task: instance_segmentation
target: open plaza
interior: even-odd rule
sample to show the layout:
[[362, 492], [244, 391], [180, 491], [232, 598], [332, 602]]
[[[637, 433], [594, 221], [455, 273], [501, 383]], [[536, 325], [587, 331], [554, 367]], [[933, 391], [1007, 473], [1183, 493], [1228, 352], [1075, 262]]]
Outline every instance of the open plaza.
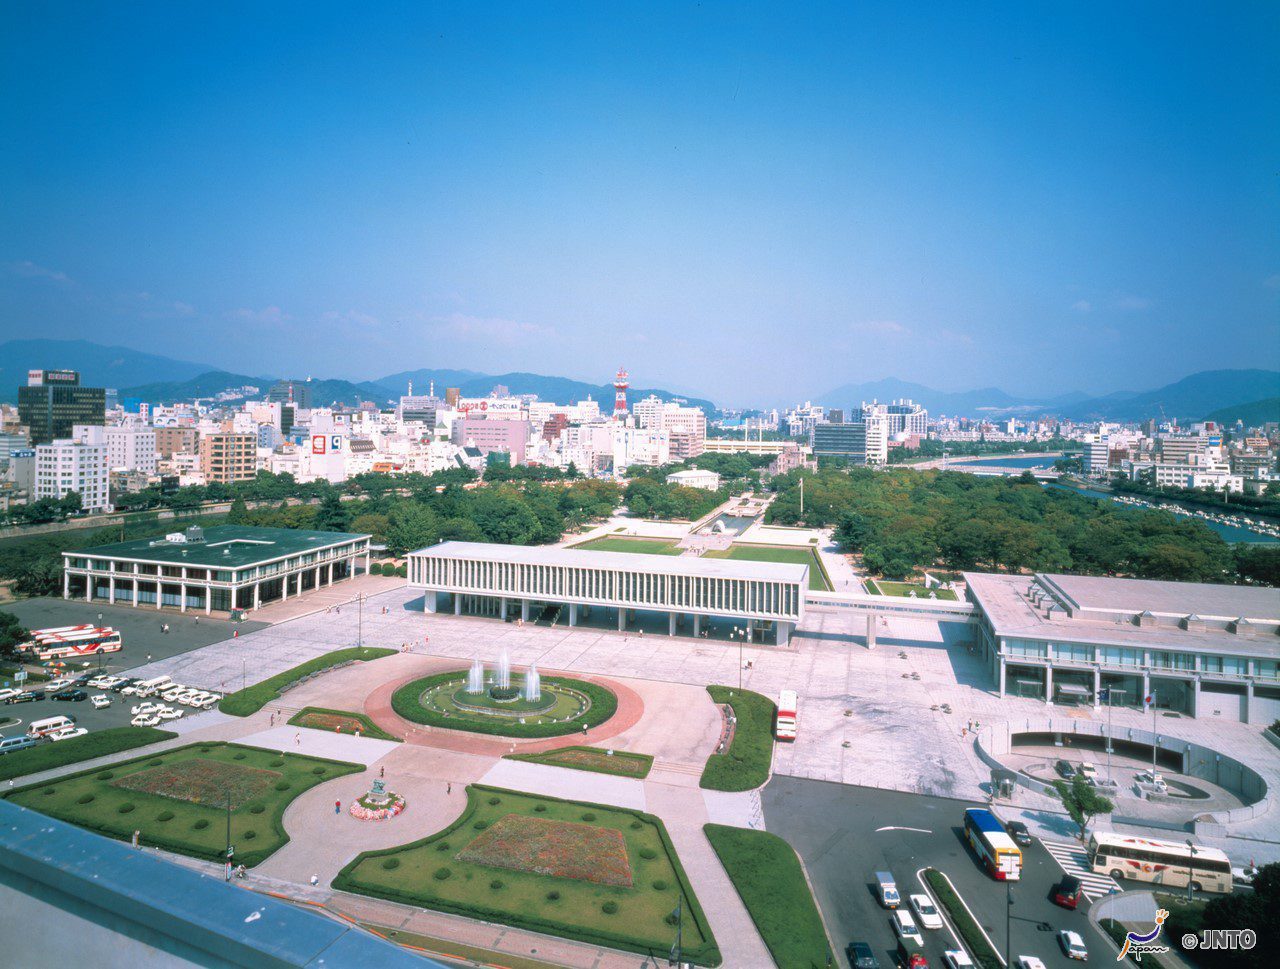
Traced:
[[[1116, 809], [1093, 829], [1194, 840], [1226, 850], [1237, 865], [1280, 860], [1280, 760], [1260, 721], [1271, 716], [1276, 616], [1267, 592], [1210, 599], [1215, 590], [1140, 588], [1115, 580], [967, 575], [968, 602], [871, 595], [840, 581], [840, 565], [816, 552], [837, 581], [813, 590], [805, 564], [601, 550], [539, 549], [448, 543], [411, 555], [409, 581], [361, 575], [344, 587], [320, 582], [260, 610], [252, 623], [75, 598], [22, 604], [23, 621], [98, 618], [125, 631], [126, 650], [108, 657], [112, 669], [223, 692], [262, 693], [236, 716], [214, 709], [168, 723], [173, 739], [16, 779], [11, 803], [144, 846], [183, 866], [220, 872], [221, 812], [248, 870], [241, 885], [311, 903], [447, 953], [462, 945], [495, 965], [649, 966], [674, 943], [676, 910], [688, 962], [739, 967], [783, 965], [704, 826], [780, 833], [802, 859], [832, 952], [864, 937], [886, 965], [896, 951], [894, 932], [866, 890], [873, 872], [891, 867], [909, 891], [923, 891], [922, 868], [942, 869], [991, 935], [999, 935], [1004, 897], [956, 837], [965, 807], [991, 804], [1004, 821], [1023, 821], [1032, 834], [1018, 895], [1039, 922], [1084, 932], [1092, 949], [1111, 945], [1083, 911], [1069, 912], [1042, 901], [1065, 872], [1084, 876], [1093, 899], [1115, 884], [1086, 870], [1062, 804], [1047, 793], [1063, 762], [1096, 764]], [[703, 787], [707, 764], [734, 744], [733, 695], [740, 689], [774, 700], [786, 689], [798, 694], [798, 739], [769, 747], [762, 775], [741, 791]], [[1068, 962], [1046, 937], [1019, 922], [1012, 944], [1056, 969]], [[1148, 689], [1166, 697], [1149, 710], [1121, 690]], [[931, 961], [956, 943], [943, 934], [924, 946]], [[1135, 673], [1120, 657], [1111, 647], [1144, 650]], [[1153, 759], [1168, 788], [1143, 786]], [[706, 690], [725, 687], [727, 705]]]

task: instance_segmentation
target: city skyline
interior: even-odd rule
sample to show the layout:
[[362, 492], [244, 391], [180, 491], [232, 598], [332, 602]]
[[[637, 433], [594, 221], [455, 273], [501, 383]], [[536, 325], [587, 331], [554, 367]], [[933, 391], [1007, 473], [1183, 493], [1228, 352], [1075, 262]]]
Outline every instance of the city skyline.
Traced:
[[0, 337], [42, 336], [123, 344], [238, 372], [308, 373], [352, 379], [421, 366], [558, 374], [602, 382], [621, 362], [653, 384], [735, 405], [754, 403], [750, 388], [768, 386], [774, 399], [800, 399], [846, 383], [893, 376], [948, 390], [994, 385], [1021, 396], [1151, 388], [1208, 368], [1280, 367], [1280, 212], [1267, 165], [1275, 152], [1274, 12], [1258, 4], [1202, 16], [1188, 10], [1075, 8], [1031, 23], [1007, 10], [952, 17], [870, 7], [818, 10], [804, 23], [741, 7], [634, 9], [607, 20], [580, 6], [554, 17], [498, 6], [481, 22], [459, 10], [399, 11], [378, 22], [346, 20], [335, 8], [224, 9], [201, 18], [163, 7], [129, 25], [70, 8], [13, 13], [6, 43], [6, 125], [23, 147], [0, 162], [11, 203], [0, 225]]

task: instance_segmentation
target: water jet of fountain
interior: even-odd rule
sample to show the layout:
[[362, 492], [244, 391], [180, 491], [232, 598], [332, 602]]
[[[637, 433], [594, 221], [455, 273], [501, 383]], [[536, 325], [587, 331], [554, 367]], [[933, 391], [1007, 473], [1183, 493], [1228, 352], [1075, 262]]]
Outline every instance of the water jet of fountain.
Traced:
[[523, 699], [528, 702], [533, 703], [539, 701], [541, 697], [540, 682], [540, 675], [536, 666], [531, 666], [525, 678], [523, 693]]
[[508, 652], [506, 648], [504, 648], [498, 660], [496, 686], [501, 689], [510, 689], [510, 660]]
[[466, 692], [470, 694], [480, 694], [484, 692], [484, 665], [478, 656], [474, 661], [469, 671], [467, 681], [467, 688]]

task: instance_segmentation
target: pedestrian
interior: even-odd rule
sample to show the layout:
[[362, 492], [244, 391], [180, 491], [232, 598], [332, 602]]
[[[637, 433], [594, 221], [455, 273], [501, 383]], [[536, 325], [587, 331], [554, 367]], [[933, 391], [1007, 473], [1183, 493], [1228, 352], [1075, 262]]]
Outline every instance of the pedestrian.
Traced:
[[295, 745], [300, 747], [300, 732], [295, 734]]
[[446, 791], [447, 795], [451, 795], [451, 782], [447, 782], [447, 786]]
[[273, 712], [270, 716], [270, 721], [269, 723], [270, 727], [274, 727], [275, 719], [275, 715]]
[[341, 809], [341, 803], [340, 799], [335, 799], [335, 815], [339, 814]]
[[310, 884], [315, 887], [318, 883], [318, 874], [313, 874], [310, 879]]
[[385, 766], [380, 766], [380, 771], [379, 775], [380, 779], [385, 777]]

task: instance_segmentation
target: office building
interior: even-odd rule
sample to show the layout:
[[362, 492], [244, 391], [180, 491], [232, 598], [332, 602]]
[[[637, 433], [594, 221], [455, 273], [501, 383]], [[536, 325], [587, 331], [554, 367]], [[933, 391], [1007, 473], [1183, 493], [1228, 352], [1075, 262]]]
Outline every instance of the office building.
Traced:
[[309, 381], [289, 380], [280, 380], [271, 386], [267, 393], [267, 400], [283, 404], [292, 403], [297, 409], [310, 409], [312, 405], [311, 387]]
[[451, 431], [451, 442], [458, 446], [476, 447], [484, 456], [494, 452], [503, 452], [509, 455], [512, 466], [523, 464], [532, 427], [530, 422], [522, 420], [465, 417], [454, 420]]
[[666, 482], [676, 486], [697, 488], [714, 491], [720, 488], [720, 475], [712, 471], [692, 468], [667, 475]]
[[107, 459], [107, 447], [105, 443], [85, 443], [66, 438], [36, 446], [34, 485], [34, 499], [46, 498], [60, 499], [72, 492], [80, 496], [82, 509], [86, 511], [104, 511], [109, 509], [109, 471]]
[[195, 427], [170, 425], [170, 426], [155, 426], [156, 450], [159, 457], [166, 460], [172, 458], [176, 454], [193, 454], [198, 450], [199, 433]]
[[79, 372], [67, 370], [33, 370], [28, 373], [27, 385], [18, 388], [18, 405], [20, 420], [29, 430], [31, 445], [47, 444], [56, 439], [70, 438], [74, 425], [81, 424], [103, 425], [105, 419], [105, 389], [80, 386]]
[[239, 481], [251, 480], [257, 475], [257, 433], [238, 433], [220, 431], [201, 437], [199, 445], [199, 465], [207, 483], [232, 484]]
[[104, 439], [107, 446], [108, 466], [110, 470], [139, 472], [145, 475], [155, 475], [157, 468], [156, 432], [154, 428], [143, 426], [114, 426], [105, 428]]
[[906, 437], [915, 436], [923, 439], [928, 433], [928, 411], [921, 405], [908, 399], [899, 399], [883, 406], [888, 420], [888, 432], [891, 437]]

